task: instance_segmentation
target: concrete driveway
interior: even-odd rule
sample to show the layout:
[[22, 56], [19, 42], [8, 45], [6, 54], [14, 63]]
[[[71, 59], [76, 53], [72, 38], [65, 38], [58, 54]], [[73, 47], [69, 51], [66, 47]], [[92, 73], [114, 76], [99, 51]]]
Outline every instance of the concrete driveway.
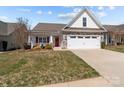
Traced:
[[71, 50], [72, 52], [84, 60], [97, 71], [109, 82], [114, 86], [123, 86], [124, 88], [124, 53], [117, 52], [106, 50], [101, 49], [97, 49], [95, 50]]

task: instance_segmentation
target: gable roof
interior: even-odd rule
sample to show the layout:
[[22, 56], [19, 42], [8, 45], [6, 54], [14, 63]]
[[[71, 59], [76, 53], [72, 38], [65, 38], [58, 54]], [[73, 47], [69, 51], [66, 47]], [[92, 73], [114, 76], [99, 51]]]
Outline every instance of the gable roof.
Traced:
[[0, 21], [0, 35], [6, 35], [7, 33], [7, 24], [4, 22]]
[[8, 35], [14, 32], [16, 28], [18, 25], [17, 23], [7, 23], [7, 30], [8, 34], [7, 32]]
[[15, 30], [21, 26], [17, 23], [9, 23], [1, 21], [0, 22], [0, 35], [5, 35], [5, 36], [9, 35], [15, 31], [17, 31]]
[[84, 12], [88, 12], [87, 13], [92, 19], [100, 28], [101, 30], [101, 28], [106, 31], [106, 30], [102, 25], [97, 19], [93, 13], [87, 8], [82, 9], [70, 22], [62, 29], [65, 29], [71, 26]]
[[62, 28], [67, 24], [63, 24], [51, 23], [38, 23], [33, 29], [32, 31], [58, 31], [62, 30]]

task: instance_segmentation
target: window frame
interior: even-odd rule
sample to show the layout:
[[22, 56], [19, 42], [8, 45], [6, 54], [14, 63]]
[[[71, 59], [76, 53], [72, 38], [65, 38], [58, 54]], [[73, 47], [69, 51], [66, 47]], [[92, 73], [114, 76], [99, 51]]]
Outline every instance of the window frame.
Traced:
[[92, 37], [89, 36], [85, 36], [85, 39], [90, 39]]
[[85, 17], [83, 17], [83, 27], [87, 27], [87, 18]]
[[71, 39], [75, 39], [77, 37], [75, 36], [70, 36]]
[[97, 36], [92, 36], [92, 39], [97, 39]]
[[83, 36], [78, 36], [78, 39], [83, 39]]
[[49, 37], [39, 37], [39, 43], [43, 43], [44, 44], [49, 43]]

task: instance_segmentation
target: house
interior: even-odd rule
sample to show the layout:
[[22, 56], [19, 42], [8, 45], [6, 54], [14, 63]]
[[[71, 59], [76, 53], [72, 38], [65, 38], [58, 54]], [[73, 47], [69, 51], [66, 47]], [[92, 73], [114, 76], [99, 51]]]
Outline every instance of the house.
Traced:
[[68, 24], [64, 24], [48, 23], [40, 23], [35, 26], [30, 33], [29, 38], [29, 42], [30, 42], [32, 47], [36, 45], [38, 42], [41, 45], [47, 45], [45, 44], [49, 43], [53, 45], [53, 47], [57, 47], [71, 49], [90, 49], [101, 48], [101, 42], [105, 42], [107, 45], [107, 31], [103, 25], [102, 25], [91, 11], [87, 9], [84, 9], [78, 13]]
[[[0, 22], [0, 51], [7, 50], [8, 50], [14, 49], [21, 48], [21, 44], [23, 43], [27, 43], [27, 31], [25, 27], [19, 27], [21, 26], [17, 23], [9, 23], [1, 21]], [[23, 37], [23, 41], [21, 40]]]
[[104, 26], [108, 32], [107, 34], [108, 36], [107, 40], [108, 38], [108, 45], [117, 45], [124, 44], [124, 24], [120, 24], [122, 25], [104, 25]]

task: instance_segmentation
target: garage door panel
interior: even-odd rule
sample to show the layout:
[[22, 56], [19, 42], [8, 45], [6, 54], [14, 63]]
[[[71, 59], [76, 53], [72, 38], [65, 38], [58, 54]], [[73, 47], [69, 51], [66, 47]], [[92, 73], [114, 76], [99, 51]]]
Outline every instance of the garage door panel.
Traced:
[[[86, 49], [99, 48], [100, 48], [100, 36], [90, 36], [90, 38], [87, 36], [81, 36], [81, 38], [77, 38], [79, 37], [77, 35], [76, 38], [70, 38], [70, 36], [68, 36], [67, 41], [67, 47], [70, 49], [77, 49], [81, 48]], [[82, 37], [83, 37], [83, 38], [82, 39]]]

